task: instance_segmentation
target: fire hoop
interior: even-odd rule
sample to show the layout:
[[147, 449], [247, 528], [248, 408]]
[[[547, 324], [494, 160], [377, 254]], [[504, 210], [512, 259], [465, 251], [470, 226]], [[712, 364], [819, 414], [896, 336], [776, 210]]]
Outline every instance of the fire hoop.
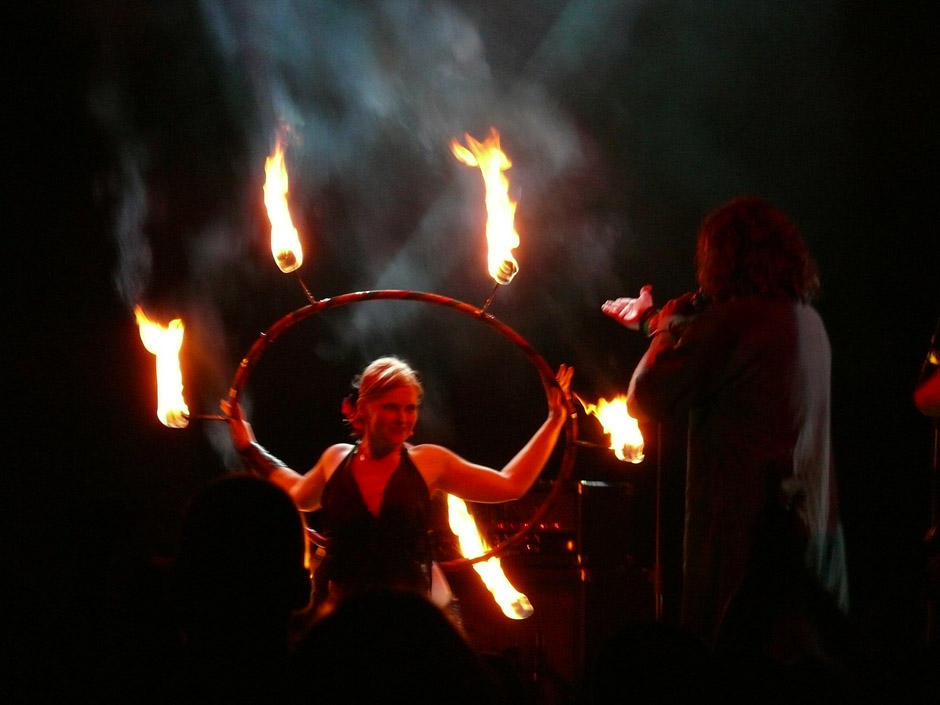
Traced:
[[[540, 354], [514, 330], [485, 311], [460, 301], [440, 295], [406, 290], [371, 290], [344, 294], [315, 301], [282, 317], [256, 339], [236, 370], [228, 395], [229, 407], [238, 415], [240, 393], [249, 378], [251, 370], [268, 347], [282, 334], [294, 325], [328, 310], [372, 300], [396, 300], [415, 301], [441, 306], [483, 322], [517, 347], [539, 373], [547, 392], [550, 386], [559, 387], [554, 372]], [[478, 557], [454, 559], [440, 563], [441, 567], [450, 570], [487, 560], [500, 554], [529, 533], [545, 513], [558, 494], [573, 468], [577, 443], [577, 415], [572, 411], [565, 423], [565, 446], [558, 474], [546, 498], [518, 531]], [[328, 539], [307, 526], [308, 537], [315, 543], [323, 546]]]

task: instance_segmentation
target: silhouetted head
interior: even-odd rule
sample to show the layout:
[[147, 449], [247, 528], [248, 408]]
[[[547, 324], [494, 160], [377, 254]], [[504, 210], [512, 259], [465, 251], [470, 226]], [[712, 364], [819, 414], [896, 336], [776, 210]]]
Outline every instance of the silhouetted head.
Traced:
[[303, 520], [290, 496], [282, 489], [264, 479], [248, 474], [236, 474], [216, 479], [201, 490], [188, 505], [182, 522], [180, 543], [174, 567], [176, 589], [184, 628], [211, 628], [224, 623], [287, 619], [292, 610], [303, 608], [310, 599], [310, 575], [306, 565], [306, 540]]
[[705, 217], [699, 228], [696, 257], [698, 284], [709, 299], [718, 302], [734, 298], [753, 295], [772, 297], [785, 296], [791, 300], [810, 301], [817, 295], [820, 286], [817, 268], [797, 227], [785, 214], [764, 199], [754, 196], [741, 196], [726, 203]]
[[713, 701], [712, 663], [711, 654], [703, 642], [682, 627], [663, 622], [637, 622], [623, 625], [604, 642], [594, 662], [589, 664], [587, 688], [590, 702], [597, 705], [618, 702], [665, 705]]
[[296, 651], [297, 672], [302, 684], [308, 684], [312, 671], [316, 674], [315, 701], [325, 705], [374, 702], [447, 703], [457, 705], [502, 702], [499, 681], [460, 633], [449, 617], [426, 597], [410, 591], [375, 589], [357, 593], [339, 603], [336, 608], [313, 625], [306, 640]]

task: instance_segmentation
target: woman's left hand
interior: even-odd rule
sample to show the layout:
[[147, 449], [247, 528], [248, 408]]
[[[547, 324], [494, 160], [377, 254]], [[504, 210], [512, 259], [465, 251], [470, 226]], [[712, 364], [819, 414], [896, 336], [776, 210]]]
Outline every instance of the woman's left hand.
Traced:
[[573, 409], [570, 396], [570, 387], [574, 372], [574, 368], [561, 363], [555, 376], [558, 386], [551, 385], [548, 392], [549, 412], [551, 416], [555, 416], [566, 417]]

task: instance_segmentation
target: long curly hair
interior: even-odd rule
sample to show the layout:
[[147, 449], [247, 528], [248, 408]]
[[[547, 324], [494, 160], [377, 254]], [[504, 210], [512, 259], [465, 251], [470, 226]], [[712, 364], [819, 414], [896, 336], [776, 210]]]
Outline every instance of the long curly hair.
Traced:
[[423, 387], [418, 373], [405, 361], [392, 355], [375, 359], [360, 373], [353, 378], [350, 392], [342, 401], [342, 411], [352, 436], [358, 438], [362, 436], [365, 425], [362, 415], [364, 403], [393, 389], [403, 386], [412, 386], [417, 390], [419, 402], [423, 395]]
[[704, 218], [699, 228], [696, 254], [697, 278], [702, 291], [709, 299], [718, 302], [743, 296], [787, 297], [793, 300], [808, 302], [818, 297], [820, 283], [817, 265], [811, 256], [799, 230], [786, 214], [761, 197], [747, 195], [735, 198], [719, 207]]

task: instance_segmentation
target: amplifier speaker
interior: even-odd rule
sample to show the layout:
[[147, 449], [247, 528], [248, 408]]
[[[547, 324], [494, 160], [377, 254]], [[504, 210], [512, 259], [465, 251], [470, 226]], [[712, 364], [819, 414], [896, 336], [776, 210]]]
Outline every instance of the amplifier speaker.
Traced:
[[[529, 599], [535, 612], [525, 620], [512, 620], [504, 616], [472, 568], [466, 567], [447, 576], [458, 599], [467, 637], [479, 650], [510, 660], [523, 680], [558, 693], [560, 702], [568, 691], [579, 688], [586, 673], [605, 642], [621, 627], [634, 622], [654, 621], [656, 600], [648, 567], [652, 554], [654, 527], [648, 523], [653, 499], [638, 492], [635, 483], [606, 483], [580, 481], [558, 495], [537, 529], [517, 548], [501, 556], [502, 569], [512, 584]], [[498, 514], [499, 505], [489, 505], [483, 513], [474, 508], [478, 526], [500, 526], [509, 533], [516, 529], [513, 522]], [[530, 492], [531, 510], [538, 506], [539, 496]], [[526, 516], [526, 509], [515, 504], [511, 511]]]
[[653, 556], [655, 528], [652, 524], [652, 500], [640, 482], [602, 482], [582, 481], [577, 484], [578, 502], [578, 542], [580, 573], [580, 618], [578, 672], [580, 678], [587, 671], [606, 641], [619, 629], [630, 623], [655, 620], [656, 597], [654, 593], [651, 568]]

